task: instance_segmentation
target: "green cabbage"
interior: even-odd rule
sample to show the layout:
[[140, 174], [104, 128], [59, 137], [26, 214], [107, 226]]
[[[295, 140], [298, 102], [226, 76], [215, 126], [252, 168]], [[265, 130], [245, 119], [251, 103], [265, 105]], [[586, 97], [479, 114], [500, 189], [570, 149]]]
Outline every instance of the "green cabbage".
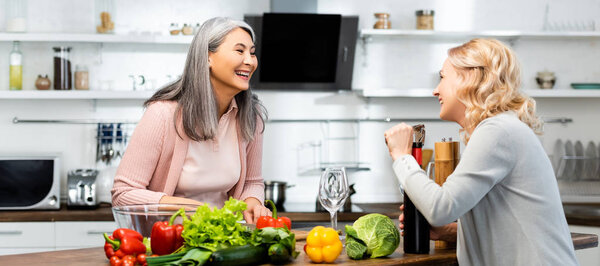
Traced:
[[396, 226], [390, 218], [384, 215], [378, 214], [367, 214], [356, 220], [352, 226], [346, 225], [346, 252], [351, 259], [361, 259], [367, 257], [374, 258], [387, 256], [393, 253], [399, 245], [400, 241], [400, 234]]

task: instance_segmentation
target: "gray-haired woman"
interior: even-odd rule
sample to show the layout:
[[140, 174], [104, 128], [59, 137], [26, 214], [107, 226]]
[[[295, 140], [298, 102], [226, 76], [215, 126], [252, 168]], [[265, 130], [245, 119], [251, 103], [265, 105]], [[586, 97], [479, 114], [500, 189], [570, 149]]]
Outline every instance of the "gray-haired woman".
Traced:
[[258, 64], [255, 54], [254, 33], [250, 26], [243, 22], [217, 17], [205, 22], [192, 41], [181, 78], [161, 89], [145, 102], [146, 111], [137, 126], [117, 171], [112, 192], [113, 205], [156, 203], [208, 204], [221, 207], [229, 197], [245, 201], [248, 207], [244, 215], [246, 222], [253, 223], [262, 215], [270, 215], [270, 211], [263, 206], [264, 186], [261, 172], [262, 150], [262, 135], [266, 111], [257, 98], [249, 89], [249, 81]]

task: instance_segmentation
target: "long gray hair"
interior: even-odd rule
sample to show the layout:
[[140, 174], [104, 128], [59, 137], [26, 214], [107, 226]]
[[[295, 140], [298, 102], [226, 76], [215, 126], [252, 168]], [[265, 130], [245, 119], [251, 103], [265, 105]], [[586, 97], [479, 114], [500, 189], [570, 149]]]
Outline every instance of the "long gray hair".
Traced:
[[[209, 52], [216, 52], [218, 48], [223, 42], [225, 38], [232, 30], [240, 28], [249, 33], [254, 41], [255, 37], [253, 30], [247, 23], [220, 17], [215, 17], [203, 23], [191, 44], [187, 57], [184, 70], [181, 78], [157, 91], [153, 96], [144, 103], [145, 108], [154, 101], [169, 100], [177, 101], [178, 105], [174, 121], [177, 121], [178, 115], [182, 114], [183, 127], [185, 134], [194, 141], [210, 140], [216, 137], [218, 129], [218, 108], [216, 99], [210, 79], [209, 58]], [[236, 94], [235, 98], [238, 108], [238, 125], [245, 141], [252, 141], [257, 126], [257, 115], [263, 125], [266, 118], [266, 110], [257, 97], [249, 89]], [[264, 131], [264, 125], [261, 130]]]

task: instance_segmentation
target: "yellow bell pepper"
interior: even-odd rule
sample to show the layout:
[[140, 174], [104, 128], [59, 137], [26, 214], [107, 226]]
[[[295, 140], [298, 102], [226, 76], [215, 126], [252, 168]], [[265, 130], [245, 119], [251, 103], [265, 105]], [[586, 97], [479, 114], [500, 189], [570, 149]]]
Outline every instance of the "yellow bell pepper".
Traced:
[[342, 242], [340, 240], [337, 232], [332, 228], [326, 228], [322, 226], [315, 226], [309, 233], [306, 240], [305, 252], [312, 262], [319, 263], [323, 262], [330, 263], [334, 262], [341, 253], [343, 248]]

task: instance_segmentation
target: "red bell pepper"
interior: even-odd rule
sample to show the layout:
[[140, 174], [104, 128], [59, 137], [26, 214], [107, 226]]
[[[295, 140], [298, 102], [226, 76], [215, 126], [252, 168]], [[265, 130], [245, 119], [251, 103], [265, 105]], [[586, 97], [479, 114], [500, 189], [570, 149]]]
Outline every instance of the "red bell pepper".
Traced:
[[134, 255], [141, 254], [146, 252], [146, 247], [143, 242], [143, 236], [137, 232], [133, 230], [124, 228], [116, 229], [110, 237], [108, 234], [104, 233], [104, 237], [106, 241], [104, 246], [105, 254], [109, 259], [114, 256], [121, 258], [127, 255]]
[[277, 217], [277, 210], [275, 204], [270, 200], [266, 200], [265, 202], [271, 205], [272, 209], [273, 209], [272, 213], [272, 217], [270, 216], [260, 216], [256, 224], [256, 228], [260, 229], [262, 228], [269, 227], [280, 228], [287, 227], [287, 229], [291, 230], [291, 220], [287, 217]]
[[182, 246], [184, 241], [181, 234], [183, 230], [183, 226], [180, 224], [173, 225], [174, 220], [179, 216], [181, 216], [187, 219], [184, 208], [180, 208], [176, 213], [172, 215], [169, 221], [160, 221], [155, 223], [152, 228], [151, 235], [151, 247], [153, 254], [164, 255], [170, 254], [172, 253]]

